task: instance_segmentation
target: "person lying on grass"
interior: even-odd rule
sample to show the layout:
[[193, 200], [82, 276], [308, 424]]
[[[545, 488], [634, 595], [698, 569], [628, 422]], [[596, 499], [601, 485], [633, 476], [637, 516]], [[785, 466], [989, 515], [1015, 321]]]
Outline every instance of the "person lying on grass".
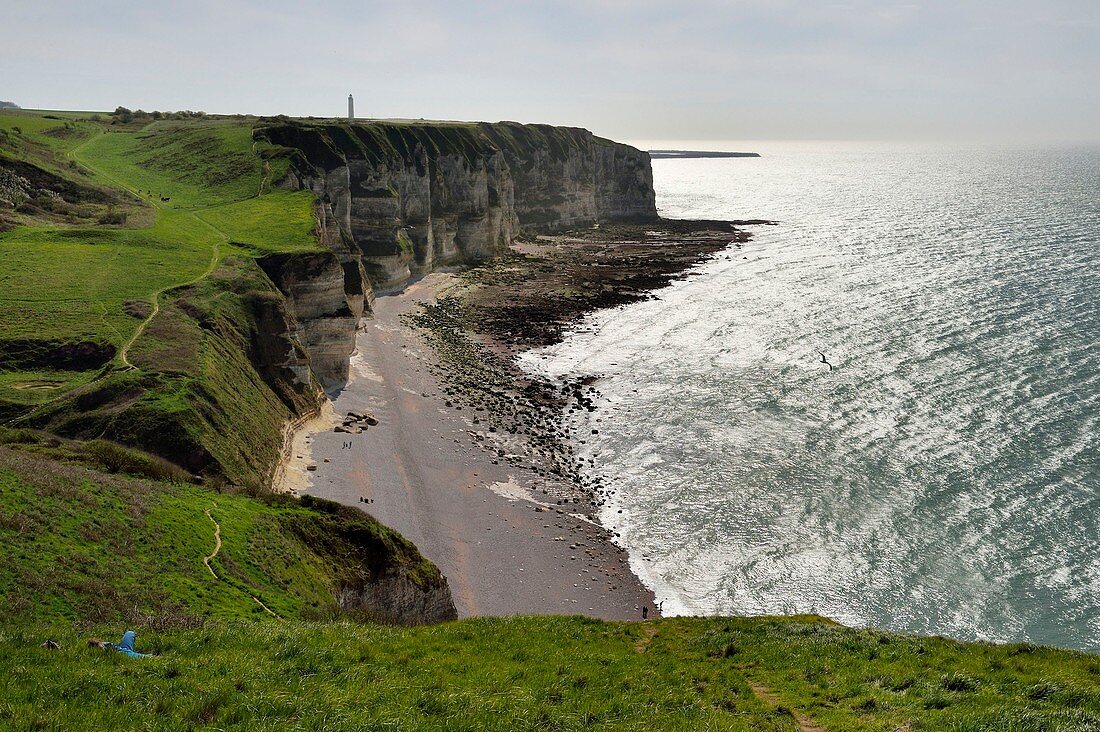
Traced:
[[152, 657], [153, 654], [146, 654], [135, 651], [134, 646], [136, 635], [134, 631], [129, 630], [124, 633], [120, 644], [115, 644], [95, 639], [89, 639], [89, 645], [119, 652], [131, 658], [145, 658]]

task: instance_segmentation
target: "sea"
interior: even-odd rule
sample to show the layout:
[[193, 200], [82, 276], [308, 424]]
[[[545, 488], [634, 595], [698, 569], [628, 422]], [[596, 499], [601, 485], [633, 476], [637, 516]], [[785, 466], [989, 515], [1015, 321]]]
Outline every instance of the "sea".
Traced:
[[562, 343], [521, 357], [525, 367], [550, 378], [598, 375], [597, 411], [573, 416], [576, 452], [614, 491], [600, 518], [628, 550], [634, 572], [654, 590], [665, 615], [821, 614], [851, 626], [1100, 650], [1100, 147], [795, 142], [654, 142], [646, 148], [752, 150], [759, 158], [654, 160], [657, 208], [665, 218], [773, 219], [775, 226], [752, 226], [753, 240], [716, 256], [646, 301], [592, 314], [572, 329]]

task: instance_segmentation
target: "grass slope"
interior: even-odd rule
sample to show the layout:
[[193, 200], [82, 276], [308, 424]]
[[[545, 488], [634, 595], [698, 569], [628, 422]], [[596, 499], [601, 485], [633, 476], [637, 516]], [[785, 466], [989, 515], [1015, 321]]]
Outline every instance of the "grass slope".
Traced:
[[132, 334], [140, 320], [127, 313], [124, 304], [138, 300], [149, 303], [153, 293], [202, 275], [211, 260], [211, 233], [206, 225], [184, 212], [161, 211], [152, 227], [139, 229], [74, 230], [49, 228], [22, 228], [0, 236], [0, 255], [4, 264], [0, 272], [0, 331], [5, 338], [31, 338], [57, 342], [91, 340], [106, 342], [119, 348]]
[[0, 115], [0, 132], [24, 136], [32, 142], [60, 152], [66, 152], [99, 132], [100, 125], [86, 118], [74, 118], [53, 113], [38, 113], [22, 110], [1, 110]]
[[[15, 112], [0, 114], [0, 130], [10, 166], [32, 164], [45, 175], [79, 177], [98, 191], [112, 191], [119, 208], [110, 225], [73, 224], [28, 208], [14, 228], [0, 234], [0, 423], [19, 420], [80, 436], [103, 434], [170, 457], [179, 448], [182, 462], [197, 473], [214, 464], [238, 481], [263, 482], [277, 454], [280, 425], [303, 401], [303, 394], [274, 393], [259, 379], [249, 361], [261, 335], [257, 318], [278, 309], [277, 293], [253, 259], [269, 253], [318, 252], [311, 192], [272, 190], [271, 182], [285, 175], [288, 163], [280, 148], [252, 138], [252, 121], [234, 119], [166, 120], [121, 128], [89, 119]], [[135, 391], [142, 391], [137, 415], [130, 407]], [[168, 430], [182, 435], [173, 445], [162, 436]], [[225, 417], [242, 416], [235, 430]], [[83, 359], [69, 357], [73, 349], [84, 353]]]
[[278, 339], [284, 316], [282, 299], [271, 290], [263, 271], [250, 259], [227, 256], [211, 274], [163, 299], [160, 311], [130, 350], [129, 359], [136, 369], [117, 369], [89, 385], [42, 405], [33, 415], [33, 424], [56, 433], [85, 439], [102, 436], [170, 458], [193, 474], [222, 473], [257, 488], [266, 483], [266, 471], [277, 462], [282, 445], [281, 430], [291, 411], [288, 404], [298, 404], [296, 411], [305, 412], [314, 393], [308, 386], [285, 383], [278, 394], [249, 359], [258, 344], [273, 340], [272, 349], [287, 347]]
[[[268, 495], [263, 500], [205, 488], [109, 474], [56, 458], [79, 458], [118, 466], [120, 461], [140, 466], [141, 457], [86, 449], [73, 443], [58, 449], [25, 443], [20, 449], [0, 446], [0, 622], [30, 622], [43, 618], [82, 625], [118, 621], [165, 627], [192, 625], [204, 618], [269, 618], [257, 599], [282, 619], [338, 616], [334, 596], [337, 587], [369, 580], [371, 562], [403, 569], [415, 582], [438, 583], [440, 575], [406, 540], [360, 512], [335, 512], [325, 504], [304, 504], [286, 497]], [[207, 568], [203, 561], [215, 549], [215, 520], [220, 527], [221, 546]]]
[[[138, 632], [139, 647], [160, 655], [139, 663], [83, 645], [83, 634], [61, 626], [0, 626], [0, 661], [8, 670], [7, 684], [0, 694], [0, 718], [17, 728], [325, 730], [799, 730], [798, 719], [826, 730], [1083, 731], [1100, 729], [1100, 664], [1095, 656], [1023, 646], [988, 646], [847, 629], [818, 618], [667, 619], [649, 623], [609, 623], [578, 617], [476, 619], [416, 629], [294, 622], [214, 623], [201, 628]], [[61, 641], [64, 650], [50, 651], [37, 647], [47, 636]], [[121, 626], [95, 628], [114, 637]]]

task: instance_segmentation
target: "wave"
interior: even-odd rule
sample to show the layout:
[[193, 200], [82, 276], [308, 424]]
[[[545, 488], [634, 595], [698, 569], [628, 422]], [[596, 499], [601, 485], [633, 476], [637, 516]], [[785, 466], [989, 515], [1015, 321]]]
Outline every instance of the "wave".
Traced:
[[[823, 613], [846, 623], [996, 640], [1027, 640], [1096, 650], [1100, 630], [1100, 458], [1096, 415], [1100, 413], [1100, 362], [1093, 333], [1100, 332], [1100, 205], [1100, 152], [1093, 150], [975, 150], [803, 145], [762, 150], [761, 160], [666, 160], [653, 163], [659, 205], [666, 216], [779, 219], [742, 248], [721, 254], [649, 301], [590, 315], [562, 344], [525, 357], [525, 366], [552, 376], [598, 374], [602, 396], [596, 412], [577, 416], [579, 434], [600, 433], [575, 447], [616, 489], [601, 518], [621, 535], [637, 573], [675, 613]], [[834, 370], [819, 362], [824, 351]]]

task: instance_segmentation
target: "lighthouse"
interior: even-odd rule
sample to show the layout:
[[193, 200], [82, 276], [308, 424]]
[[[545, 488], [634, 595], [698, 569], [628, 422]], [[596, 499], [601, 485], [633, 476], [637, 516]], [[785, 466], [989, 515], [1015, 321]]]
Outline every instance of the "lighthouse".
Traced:
[[354, 103], [352, 94], [349, 94], [348, 99], [348, 119], [349, 123], [354, 121], [355, 117], [354, 112]]

